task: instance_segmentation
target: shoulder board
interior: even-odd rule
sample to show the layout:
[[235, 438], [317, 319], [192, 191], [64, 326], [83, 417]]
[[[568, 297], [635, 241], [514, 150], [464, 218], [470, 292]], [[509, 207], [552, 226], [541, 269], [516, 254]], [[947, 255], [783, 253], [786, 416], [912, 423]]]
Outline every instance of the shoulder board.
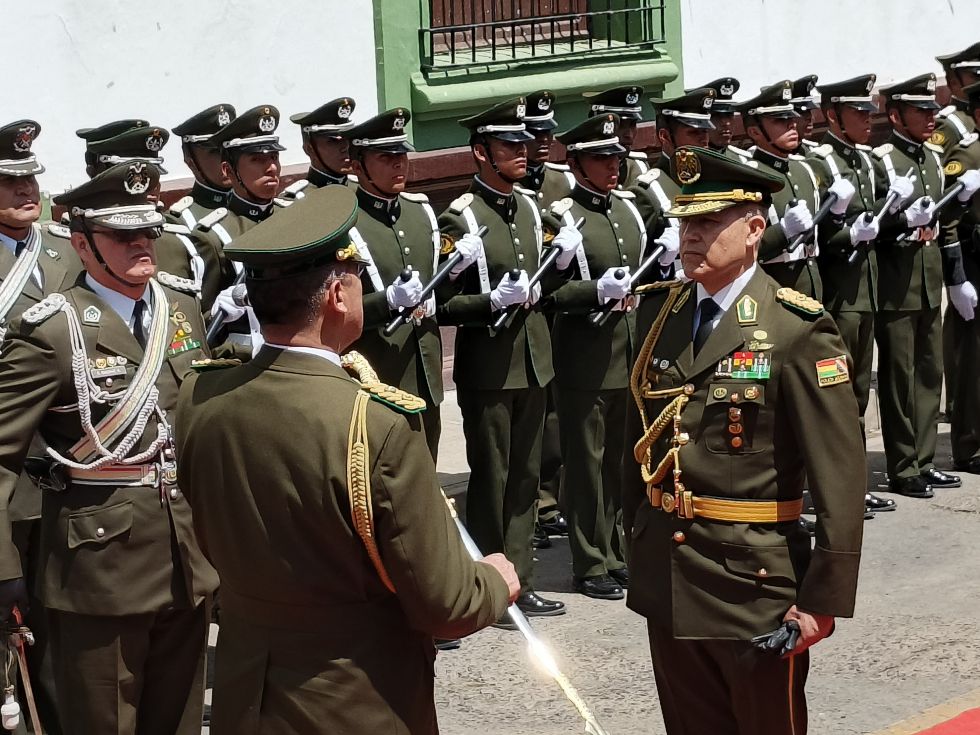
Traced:
[[429, 199], [426, 194], [419, 192], [401, 192], [399, 196], [405, 200], [417, 203], [428, 203]]
[[552, 170], [564, 172], [570, 171], [570, 167], [566, 164], [557, 163], [551, 162], [545, 162], [545, 168]]
[[70, 239], [71, 235], [70, 229], [63, 225], [52, 223], [47, 225], [46, 230], [53, 236], [64, 239]]
[[562, 217], [567, 212], [571, 209], [574, 204], [574, 200], [569, 197], [565, 197], [552, 203], [549, 209], [550, 213], [558, 217]]
[[658, 168], [651, 168], [651, 169], [637, 177], [637, 182], [645, 186], [649, 187], [652, 183], [658, 179], [662, 172], [662, 169]]
[[636, 195], [632, 192], [625, 190], [612, 189], [611, 193], [621, 199], [631, 200], [636, 198]]
[[731, 151], [738, 155], [747, 157], [751, 157], [752, 151], [755, 147], [754, 145], [749, 148], [747, 150], [734, 145], [730, 144], [727, 146], [727, 150]]
[[347, 180], [352, 183], [357, 184], [359, 183], [359, 178], [354, 174], [347, 174]]
[[872, 147], [868, 145], [864, 144], [855, 144], [855, 146], [854, 146], [857, 150], [866, 151], [871, 151]]
[[924, 147], [932, 151], [940, 154], [944, 153], [944, 148], [940, 145], [935, 144], [929, 141], [923, 143]]
[[809, 152], [822, 159], [826, 158], [833, 153], [834, 149], [831, 144], [824, 144], [813, 147]]
[[946, 135], [943, 131], [939, 130], [935, 130], [929, 138], [929, 142], [939, 146], [944, 146], [947, 141]]
[[893, 144], [889, 143], [885, 143], [872, 149], [872, 152], [875, 156], [880, 158], [890, 154], [894, 149]]
[[163, 285], [178, 291], [195, 295], [199, 292], [194, 281], [168, 273], [164, 271], [159, 271], [156, 275], [156, 280]]
[[200, 219], [197, 223], [196, 228], [205, 231], [209, 231], [212, 227], [223, 219], [228, 213], [228, 209], [223, 207], [219, 207]]
[[471, 206], [475, 196], [469, 192], [463, 194], [452, 202], [449, 206], [449, 210], [453, 213], [458, 215], [463, 213], [468, 208]]
[[520, 186], [514, 185], [514, 191], [526, 197], [530, 197], [536, 199], [537, 193], [534, 191]]
[[422, 412], [426, 407], [425, 401], [419, 397], [395, 387], [380, 382], [361, 384], [361, 389], [369, 393], [372, 399], [388, 406], [399, 412], [414, 414]]
[[286, 199], [279, 197], [273, 199], [274, 205], [284, 208], [291, 206], [296, 200], [294, 199]]
[[67, 300], [63, 294], [56, 293], [48, 296], [38, 303], [26, 310], [22, 315], [22, 320], [29, 324], [35, 325], [43, 322], [55, 314], [61, 311]]
[[805, 160], [805, 156], [799, 154], [793, 153], [792, 153], [788, 155], [789, 160], [803, 161]]
[[173, 223], [163, 223], [162, 229], [167, 232], [184, 235], [191, 235], [191, 230], [184, 225]]
[[635, 160], [640, 160], [645, 161], [649, 159], [646, 153], [641, 151], [631, 151], [628, 155], [629, 158]]
[[951, 177], [959, 176], [964, 170], [964, 166], [960, 161], [950, 160], [944, 165], [943, 171], [946, 176], [953, 176]]
[[284, 189], [280, 194], [283, 198], [296, 198], [303, 190], [309, 186], [309, 181], [305, 179], [301, 179], [292, 183]]
[[206, 372], [238, 366], [242, 364], [241, 360], [236, 358], [218, 359], [206, 358], [208, 359], [193, 360], [190, 365], [191, 369], [198, 373]]
[[70, 216], [67, 211], [62, 214], [60, 220], [61, 224], [68, 226], [70, 223]]
[[777, 300], [790, 310], [805, 316], [818, 316], [824, 312], [822, 303], [802, 293], [786, 287], [782, 287], [777, 290], [776, 295]]
[[173, 204], [170, 208], [170, 213], [174, 215], [178, 215], [194, 203], [193, 197], [189, 196], [185, 196]]
[[659, 291], [665, 291], [676, 286], [683, 285], [683, 282], [678, 279], [672, 279], [674, 280], [663, 281], [659, 281], [642, 285], [634, 289], [635, 294], [656, 292]]
[[950, 105], [941, 109], [936, 115], [936, 117], [941, 118], [945, 118], [955, 113], [956, 109], [955, 105]]
[[970, 146], [980, 138], [980, 133], [974, 132], [964, 137], [963, 137], [959, 143], [960, 147], [966, 148]]

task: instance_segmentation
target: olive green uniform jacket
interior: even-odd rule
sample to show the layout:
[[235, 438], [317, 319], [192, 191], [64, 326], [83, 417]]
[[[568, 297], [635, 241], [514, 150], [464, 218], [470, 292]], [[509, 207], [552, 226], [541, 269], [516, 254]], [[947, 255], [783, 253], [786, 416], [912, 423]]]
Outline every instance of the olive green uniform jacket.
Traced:
[[533, 169], [529, 166], [527, 175], [521, 182], [522, 187], [534, 193], [535, 198], [543, 215], [547, 212], [552, 203], [568, 196], [576, 184], [574, 177], [571, 173], [568, 165], [550, 162], [546, 162], [539, 167]]
[[666, 215], [666, 211], [671, 207], [673, 200], [681, 191], [680, 185], [672, 178], [669, 158], [661, 153], [656, 165], [638, 177], [630, 191], [636, 195], [635, 203], [646, 225], [647, 243], [648, 249], [656, 239], [660, 237], [671, 222]]
[[966, 101], [953, 97], [950, 105], [942, 109], [936, 116], [936, 128], [929, 142], [942, 149], [944, 161], [949, 160], [951, 155], [958, 145], [976, 131], [976, 124], [968, 109]]
[[617, 185], [617, 189], [628, 190], [635, 185], [638, 178], [649, 170], [650, 166], [646, 154], [641, 151], [631, 151], [628, 155], [623, 158], [620, 167], [619, 181]]
[[192, 231], [201, 219], [217, 209], [227, 206], [230, 190], [222, 190], [214, 189], [200, 182], [195, 180], [189, 195], [175, 202], [167, 212], [168, 219], [176, 223], [182, 223]]
[[[45, 491], [42, 501], [41, 562], [37, 584], [39, 596], [48, 608], [87, 615], [114, 616], [155, 612], [171, 606], [187, 609], [197, 607], [216, 586], [215, 572], [203, 557], [194, 538], [190, 508], [177, 487], [163, 494], [155, 487], [119, 487], [70, 484], [64, 492]], [[77, 403], [67, 316], [58, 312], [37, 325], [15, 319], [4, 343], [0, 370], [0, 579], [22, 576], [10, 539], [9, 502], [35, 433], [63, 456], [83, 435], [77, 411], [52, 412], [52, 408]], [[117, 391], [127, 387], [143, 357], [143, 350], [114, 310], [86, 287], [83, 274], [63, 295], [78, 314], [88, 358], [97, 361], [109, 357], [127, 359], [124, 367], [111, 375], [92, 377], [97, 387]], [[159, 406], [171, 416], [176, 406], [178, 389], [193, 360], [207, 355], [198, 347], [167, 356], [156, 382]], [[195, 297], [164, 286], [175, 336], [186, 321], [188, 338], [202, 339], [204, 329]], [[146, 450], [155, 435], [153, 419], [132, 452]], [[92, 420], [97, 423], [107, 412], [105, 405], [92, 404]]]
[[[264, 347], [250, 364], [204, 373], [188, 381], [181, 392], [177, 431], [179, 471], [195, 513], [198, 539], [221, 576], [222, 627], [218, 647], [212, 731], [217, 735], [289, 734], [314, 732], [425, 735], [437, 732], [433, 695], [433, 636], [451, 638], [466, 635], [495, 621], [507, 607], [507, 589], [499, 573], [468, 558], [449, 515], [417, 420], [372, 400], [367, 407], [367, 461], [376, 545], [395, 592], [385, 587], [352, 523], [347, 472], [348, 432], [358, 385], [339, 367], [320, 356]], [[282, 423], [267, 420], [270, 405], [290, 420], [284, 432]]]
[[[865, 467], [856, 402], [846, 377], [850, 366], [834, 323], [816, 303], [797, 294], [786, 296], [804, 305], [800, 311], [777, 296], [778, 283], [757, 269], [733, 307], [724, 314], [696, 357], [692, 345], [697, 295], [695, 284], [655, 285], [646, 293], [637, 318], [638, 341], [643, 342], [630, 382], [635, 404], [628, 415], [623, 494], [624, 528], [631, 548], [628, 606], [677, 638], [745, 640], [776, 628], [792, 604], [810, 612], [841, 617], [853, 615], [861, 547]], [[653, 423], [671, 402], [686, 398], [679, 425], [669, 420], [651, 448], [651, 469], [656, 469], [671, 447], [678, 446], [679, 481], [695, 496], [737, 500], [800, 501], [806, 479], [818, 516], [814, 551], [807, 535], [795, 519], [780, 523], [744, 523], [685, 518], [652, 506], [632, 446], [644, 436], [639, 407]], [[771, 362], [769, 378], [732, 378], [728, 359], [743, 351], [765, 354]], [[666, 493], [677, 493], [674, 476], [669, 469], [659, 486]], [[665, 319], [658, 339], [648, 337], [657, 316]]]

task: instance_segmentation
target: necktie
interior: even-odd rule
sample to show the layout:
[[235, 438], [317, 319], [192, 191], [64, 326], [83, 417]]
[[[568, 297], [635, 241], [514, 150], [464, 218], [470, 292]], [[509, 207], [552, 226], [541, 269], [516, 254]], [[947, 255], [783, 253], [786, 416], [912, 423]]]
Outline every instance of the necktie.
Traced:
[[26, 241], [18, 241], [15, 246], [15, 257], [19, 257], [25, 249], [26, 249], [27, 245]]
[[712, 322], [720, 310], [719, 306], [712, 298], [708, 297], [701, 301], [699, 307], [699, 319], [694, 341], [694, 354], [697, 355], [710, 335], [713, 328]]
[[146, 349], [146, 336], [144, 328], [143, 319], [146, 306], [144, 300], [140, 299], [135, 302], [133, 313], [133, 334], [136, 340], [142, 348]]

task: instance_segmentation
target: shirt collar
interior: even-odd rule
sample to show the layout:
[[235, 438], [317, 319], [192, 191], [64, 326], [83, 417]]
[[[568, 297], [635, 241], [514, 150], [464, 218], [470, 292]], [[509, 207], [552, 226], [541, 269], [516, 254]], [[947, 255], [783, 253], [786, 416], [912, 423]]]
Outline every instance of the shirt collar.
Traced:
[[543, 163], [536, 165], [528, 164], [527, 173], [522, 182], [522, 185], [535, 191], [539, 191], [543, 184], [545, 176], [545, 167]]
[[923, 144], [912, 141], [901, 134], [896, 130], [892, 130], [892, 143], [894, 146], [908, 155], [921, 160], [923, 153]]
[[0, 233], [0, 243], [7, 247], [12, 253], [16, 254], [16, 247], [19, 241], [3, 233]]
[[313, 166], [311, 166], [308, 172], [307, 179], [313, 186], [322, 187], [329, 185], [346, 185], [348, 181], [347, 175], [323, 171]]
[[227, 207], [234, 213], [241, 215], [253, 221], [258, 222], [265, 220], [273, 213], [274, 205], [274, 201], [270, 201], [265, 204], [258, 204], [244, 199], [232, 191], [228, 197]]
[[609, 210], [611, 194], [605, 194], [593, 191], [579, 182], [572, 190], [569, 196], [584, 207], [592, 211], [605, 213]]
[[709, 294], [701, 284], [697, 283], [697, 300], [698, 306], [706, 298], [711, 297], [719, 307], [718, 319], [728, 311], [744, 290], [756, 271], [757, 266], [754, 262], [751, 267], [737, 277], [734, 281], [718, 290], [715, 294]]
[[[126, 325], [131, 328], [134, 308], [136, 301], [95, 281], [90, 274], [85, 274], [86, 285], [100, 298], [117, 313]], [[147, 286], [141, 298], [148, 308], [150, 304], [150, 296], [149, 287]]]
[[788, 157], [782, 157], [762, 150], [757, 147], [753, 153], [753, 160], [763, 163], [780, 172], [787, 172], [789, 167], [789, 161]]
[[328, 361], [341, 368], [341, 360], [339, 355], [335, 352], [326, 348], [319, 348], [300, 346], [282, 345], [269, 342], [265, 342], [266, 346], [275, 349], [291, 352], [313, 355]]
[[396, 223], [400, 213], [400, 206], [399, 197], [385, 198], [376, 196], [359, 187], [355, 193], [361, 210], [388, 227]]
[[473, 184], [471, 191], [482, 198], [486, 204], [496, 211], [505, 221], [512, 222], [516, 213], [516, 198], [513, 193], [508, 194], [497, 190], [486, 184], [478, 175], [474, 177]]
[[229, 191], [215, 189], [199, 181], [195, 181], [190, 194], [194, 202], [209, 209], [215, 209], [225, 205], [229, 196]]

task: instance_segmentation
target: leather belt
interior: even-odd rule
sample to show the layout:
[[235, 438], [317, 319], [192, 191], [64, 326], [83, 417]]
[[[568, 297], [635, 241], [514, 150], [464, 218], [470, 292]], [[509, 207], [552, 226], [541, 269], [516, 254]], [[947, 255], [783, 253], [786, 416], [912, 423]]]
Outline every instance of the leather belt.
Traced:
[[[158, 464], [142, 464], [140, 465], [111, 465], [95, 470], [85, 470], [66, 468], [67, 472], [73, 483], [104, 486], [146, 486], [157, 487], [161, 478], [161, 470]], [[167, 474], [165, 469], [163, 475]]]
[[676, 513], [679, 518], [689, 519], [700, 518], [717, 521], [745, 523], [775, 523], [799, 520], [803, 507], [803, 499], [784, 501], [736, 500], [699, 496], [695, 496], [692, 491], [683, 490], [675, 494], [664, 492], [660, 487], [650, 486], [647, 490], [647, 497], [652, 506], [660, 509], [667, 513]]

